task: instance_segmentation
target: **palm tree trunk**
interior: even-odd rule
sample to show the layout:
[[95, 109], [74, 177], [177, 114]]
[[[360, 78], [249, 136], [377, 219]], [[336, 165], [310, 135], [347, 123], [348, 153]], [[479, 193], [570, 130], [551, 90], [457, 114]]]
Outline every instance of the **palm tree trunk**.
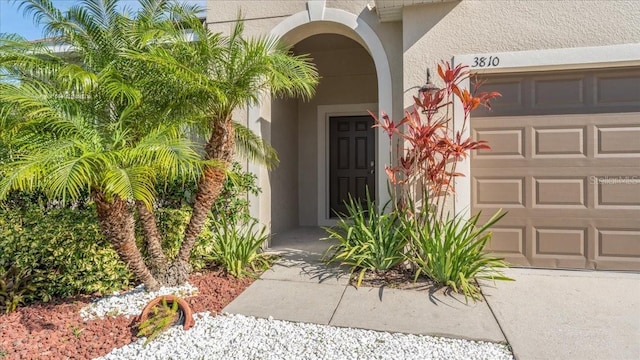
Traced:
[[234, 154], [234, 129], [232, 120], [230, 117], [222, 121], [213, 123], [221, 124], [214, 127], [210, 138], [205, 148], [207, 159], [214, 159], [222, 163], [215, 166], [208, 166], [204, 169], [204, 173], [199, 182], [191, 219], [185, 231], [185, 235], [179, 252], [167, 276], [170, 282], [180, 284], [186, 282], [191, 269], [189, 262], [191, 252], [206, 220], [211, 208], [222, 191], [228, 165], [232, 162]]
[[140, 281], [142, 281], [148, 291], [152, 291], [157, 290], [160, 286], [159, 282], [153, 276], [144, 262], [141, 254], [135, 243], [135, 219], [126, 201], [116, 197], [111, 201], [106, 200], [101, 192], [94, 192], [93, 197], [97, 207], [97, 214], [101, 229], [106, 238], [113, 246], [121, 259]]
[[157, 279], [161, 279], [166, 272], [168, 262], [162, 248], [162, 238], [159, 232], [154, 214], [145, 204], [140, 201], [136, 201], [136, 205], [140, 219], [149, 256], [149, 263], [152, 272]]

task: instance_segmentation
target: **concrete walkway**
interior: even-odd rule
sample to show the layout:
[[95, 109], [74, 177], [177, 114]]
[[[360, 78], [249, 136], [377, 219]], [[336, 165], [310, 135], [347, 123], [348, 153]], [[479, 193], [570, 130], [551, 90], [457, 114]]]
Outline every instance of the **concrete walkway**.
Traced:
[[271, 250], [281, 253], [283, 258], [223, 310], [227, 312], [285, 320], [395, 332], [420, 334], [509, 343], [517, 359], [640, 359], [640, 274], [605, 272], [517, 269], [509, 269], [507, 274], [517, 280], [513, 282], [485, 283], [482, 287], [486, 301], [466, 304], [462, 296], [444, 294], [442, 290], [420, 289], [403, 290], [384, 288], [356, 288], [348, 285], [347, 270], [337, 267], [326, 267], [320, 260], [321, 254], [331, 243], [316, 240], [326, 236], [320, 228], [301, 228], [273, 240]]

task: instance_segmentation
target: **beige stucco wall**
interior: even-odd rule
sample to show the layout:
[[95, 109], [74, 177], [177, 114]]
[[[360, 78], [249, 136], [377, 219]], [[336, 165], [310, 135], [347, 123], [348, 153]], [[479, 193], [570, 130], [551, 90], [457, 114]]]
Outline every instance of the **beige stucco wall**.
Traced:
[[[380, 23], [376, 13], [366, 8], [370, 0], [340, 1], [326, 0], [323, 5], [328, 9], [338, 9], [349, 13], [371, 29], [381, 44], [385, 59], [390, 67], [391, 81], [380, 85], [389, 88], [391, 108], [378, 109], [390, 113], [394, 119], [401, 119], [404, 107], [410, 105], [418, 87], [425, 82], [425, 68], [435, 69], [439, 60], [450, 61], [452, 57], [467, 54], [581, 47], [631, 43], [640, 43], [640, 1], [502, 0], [466, 0], [404, 7], [402, 22]], [[313, 52], [323, 77], [317, 96], [310, 103], [297, 103], [297, 139], [292, 138], [291, 128], [271, 140], [284, 143], [275, 145], [289, 152], [297, 141], [298, 205], [298, 225], [316, 225], [318, 214], [317, 203], [318, 175], [317, 107], [334, 104], [379, 102], [377, 90], [373, 90], [378, 84], [369, 62], [364, 66], [362, 62], [370, 50], [354, 29], [339, 23], [317, 20], [287, 31], [283, 36], [283, 40], [294, 46], [313, 34], [325, 33], [341, 34], [355, 40], [366, 48], [340, 49], [306, 49]], [[274, 32], [298, 14], [308, 12], [310, 2], [295, 0], [269, 1], [225, 1], [209, 0], [207, 18], [210, 27], [215, 31], [228, 32], [240, 12], [245, 21], [246, 35], [264, 35]], [[260, 107], [257, 114], [246, 114], [247, 125], [260, 130], [265, 138], [271, 139], [273, 129], [284, 124], [291, 124], [294, 105], [276, 103], [273, 110], [270, 102]], [[288, 167], [270, 175], [264, 168], [255, 168], [264, 191], [254, 209], [264, 223], [269, 224], [272, 218], [272, 195], [280, 195], [285, 188], [284, 184], [271, 186], [280, 176], [288, 178], [295, 171]], [[292, 204], [293, 194], [276, 199], [276, 205]], [[293, 226], [293, 223], [281, 222], [283, 227]], [[324, 3], [316, 0], [312, 6]], [[296, 161], [293, 156], [286, 155], [292, 161]], [[255, 116], [261, 116], [258, 125]]]
[[271, 224], [272, 232], [279, 233], [298, 226], [298, 195], [299, 191], [298, 180], [298, 99], [274, 99], [271, 105], [271, 142], [278, 154], [281, 163], [272, 171], [268, 173], [271, 196]]
[[[344, 104], [378, 103], [377, 73], [368, 49], [363, 48], [364, 42], [354, 30], [343, 24], [327, 21], [317, 21], [292, 29], [281, 38], [290, 45], [297, 45], [296, 51], [300, 53], [312, 53], [322, 78], [315, 97], [309, 102], [297, 102], [297, 124], [293, 124], [291, 116], [294, 106], [287, 102], [275, 102], [261, 105], [257, 113], [236, 117], [244, 119], [249, 127], [260, 131], [265, 139], [269, 140], [280, 153], [281, 167], [271, 173], [262, 168], [250, 165], [249, 169], [257, 173], [263, 192], [259, 197], [252, 199], [252, 213], [263, 222], [279, 232], [296, 225], [318, 225], [318, 161], [318, 106]], [[229, 32], [240, 12], [245, 24], [245, 36], [263, 36], [273, 32], [275, 28], [296, 14], [308, 11], [307, 1], [288, 0], [284, 1], [226, 1], [208, 0], [207, 22], [212, 31]], [[368, 1], [325, 1], [326, 8], [339, 9], [363, 21], [371, 28], [382, 44], [384, 58], [390, 64], [392, 81], [386, 86], [393, 98], [388, 103], [394, 104], [384, 111], [402, 115], [402, 53], [402, 27], [400, 23], [379, 23], [376, 13], [366, 8]], [[341, 34], [356, 41], [341, 42], [340, 49], [304, 40], [316, 34]], [[290, 165], [297, 157], [297, 189], [290, 182], [294, 170]], [[297, 126], [297, 137], [292, 137], [290, 124]], [[294, 212], [298, 212], [298, 218], [290, 219]], [[296, 196], [298, 201], [297, 206], [291, 203]]]
[[[249, 36], [263, 36], [271, 33], [276, 26], [295, 14], [308, 11], [307, 0], [207, 0], [207, 24], [212, 30], [225, 33], [229, 32], [240, 14], [245, 24], [245, 34]], [[372, 0], [349, 0], [335, 1], [329, 0], [325, 2], [326, 8], [338, 9], [354, 15], [371, 27], [382, 44], [391, 70], [392, 83], [388, 85], [393, 95], [393, 109], [380, 109], [399, 117], [403, 115], [402, 100], [403, 79], [402, 75], [403, 61], [402, 23], [398, 22], [388, 23], [380, 23], [375, 10], [369, 10], [367, 6]], [[316, 34], [327, 33], [342, 34], [362, 43], [355, 32], [342, 25], [325, 21], [317, 21], [303, 26], [283, 36], [283, 40], [290, 45], [294, 45], [305, 38]]]
[[[403, 8], [403, 38], [404, 90], [423, 84], [426, 65], [433, 69], [440, 60], [450, 61], [453, 56], [466, 54], [593, 46], [632, 43], [640, 43], [640, 1], [599, 1], [565, 0], [561, 1], [511, 0], [464, 0], [460, 2], [438, 3]], [[408, 93], [404, 104], [409, 104], [411, 99]]]

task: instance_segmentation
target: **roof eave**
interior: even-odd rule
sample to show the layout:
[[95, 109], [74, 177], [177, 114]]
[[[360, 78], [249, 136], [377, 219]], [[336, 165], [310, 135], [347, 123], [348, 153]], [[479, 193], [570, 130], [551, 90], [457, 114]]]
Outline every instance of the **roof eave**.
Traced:
[[463, 0], [374, 0], [376, 11], [378, 15], [380, 22], [394, 22], [402, 20], [402, 9], [406, 6], [418, 5], [436, 3], [450, 2], [459, 1]]

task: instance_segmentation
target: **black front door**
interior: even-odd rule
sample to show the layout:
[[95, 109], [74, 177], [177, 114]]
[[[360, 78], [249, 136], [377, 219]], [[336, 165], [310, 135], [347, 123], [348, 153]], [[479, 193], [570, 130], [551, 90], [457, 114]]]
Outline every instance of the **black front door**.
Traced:
[[375, 200], [375, 135], [373, 126], [373, 120], [369, 115], [363, 116], [342, 116], [330, 117], [330, 178], [329, 182], [330, 200], [330, 216], [335, 217], [346, 212], [344, 202], [349, 200], [349, 195], [358, 200], [366, 207], [366, 193], [368, 188], [371, 200]]

